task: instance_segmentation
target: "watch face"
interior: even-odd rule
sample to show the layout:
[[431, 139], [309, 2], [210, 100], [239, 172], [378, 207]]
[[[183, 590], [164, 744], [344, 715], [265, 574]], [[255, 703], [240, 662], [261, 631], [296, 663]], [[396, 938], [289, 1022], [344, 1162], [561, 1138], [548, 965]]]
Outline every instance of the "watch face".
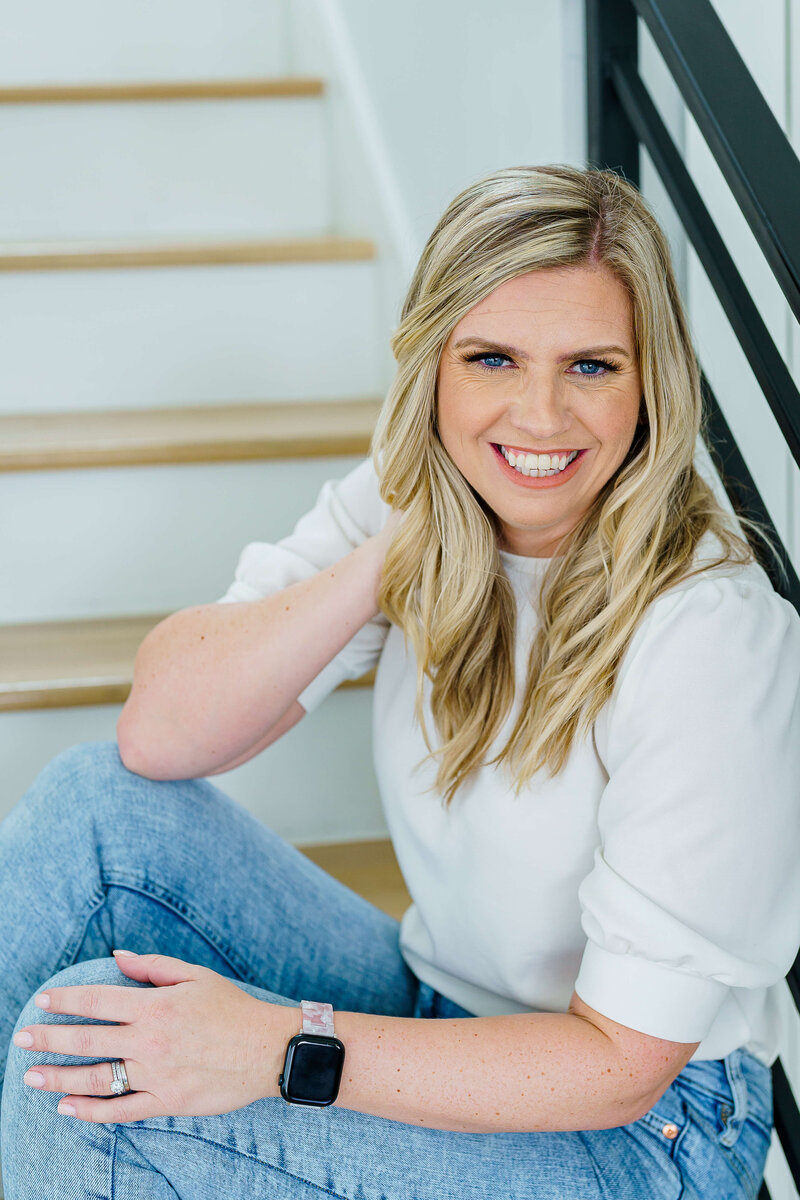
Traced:
[[319, 1106], [332, 1103], [338, 1093], [344, 1061], [344, 1046], [338, 1039], [308, 1034], [300, 1034], [291, 1040], [288, 1048], [281, 1091], [285, 1099], [292, 1103], [305, 1103]]

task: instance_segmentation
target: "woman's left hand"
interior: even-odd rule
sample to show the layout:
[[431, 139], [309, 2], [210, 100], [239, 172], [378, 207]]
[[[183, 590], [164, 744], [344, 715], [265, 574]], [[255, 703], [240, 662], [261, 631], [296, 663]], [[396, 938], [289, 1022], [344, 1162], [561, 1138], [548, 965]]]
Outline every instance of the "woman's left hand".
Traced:
[[[114, 1025], [59, 1023], [29, 1026], [15, 1034], [15, 1044], [36, 1052], [108, 1059], [92, 1065], [59, 1066], [36, 1063], [26, 1072], [25, 1081], [44, 1090], [66, 1093], [58, 1111], [92, 1122], [130, 1122], [158, 1116], [212, 1115], [239, 1109], [260, 1098], [279, 1095], [278, 1081], [288, 1040], [300, 1029], [299, 1009], [260, 1001], [214, 971], [161, 955], [118, 956], [115, 962], [127, 977], [156, 985], [152, 988], [99, 985], [52, 988], [35, 999], [47, 1011], [118, 1023]], [[123, 1059], [132, 1093], [113, 1097], [111, 1059]], [[25, 1046], [25, 1033], [33, 1039]]]

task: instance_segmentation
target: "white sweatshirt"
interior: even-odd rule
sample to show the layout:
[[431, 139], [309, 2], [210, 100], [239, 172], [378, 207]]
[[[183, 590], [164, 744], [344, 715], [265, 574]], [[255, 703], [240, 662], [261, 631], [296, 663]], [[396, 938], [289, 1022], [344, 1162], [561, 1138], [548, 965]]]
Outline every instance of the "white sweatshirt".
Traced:
[[[374, 761], [388, 828], [412, 901], [401, 922], [400, 951], [418, 977], [479, 1017], [526, 1011], [566, 1012], [574, 988], [584, 1002], [618, 1023], [663, 1039], [700, 1043], [692, 1059], [718, 1059], [742, 1045], [770, 1066], [778, 1055], [781, 1032], [777, 993], [800, 945], [800, 618], [790, 603], [777, 595], [761, 566], [718, 568], [673, 587], [650, 605], [623, 658], [613, 693], [587, 738], [575, 743], [562, 773], [538, 772], [517, 800], [503, 767], [482, 767], [456, 794], [448, 811], [434, 791], [435, 763], [414, 769], [428, 753], [414, 715], [416, 663], [410, 642], [380, 614], [364, 626], [297, 699], [308, 712], [339, 685], [377, 665], [374, 693]], [[341, 481], [325, 483], [315, 506], [284, 540], [245, 546], [232, 584], [221, 602], [249, 601], [282, 589], [343, 557], [382, 526], [388, 515], [368, 458]], [[535, 627], [538, 585], [549, 560], [500, 554], [517, 599], [516, 678], [522, 683]], [[518, 710], [518, 700], [486, 758], [504, 746]], [[714, 554], [716, 539], [704, 538], [698, 557]], [[426, 702], [428, 735], [437, 737]]]

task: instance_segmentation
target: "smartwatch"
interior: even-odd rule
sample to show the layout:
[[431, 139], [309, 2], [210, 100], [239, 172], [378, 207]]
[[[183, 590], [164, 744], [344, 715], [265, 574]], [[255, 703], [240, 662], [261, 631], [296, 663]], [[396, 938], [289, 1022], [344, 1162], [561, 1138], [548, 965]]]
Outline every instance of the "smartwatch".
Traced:
[[344, 1044], [334, 1036], [333, 1009], [331, 1004], [303, 1000], [301, 1004], [303, 1023], [302, 1031], [290, 1039], [287, 1047], [283, 1070], [279, 1078], [280, 1093], [284, 1100], [293, 1105], [323, 1107], [332, 1104], [338, 1095], [345, 1055]]

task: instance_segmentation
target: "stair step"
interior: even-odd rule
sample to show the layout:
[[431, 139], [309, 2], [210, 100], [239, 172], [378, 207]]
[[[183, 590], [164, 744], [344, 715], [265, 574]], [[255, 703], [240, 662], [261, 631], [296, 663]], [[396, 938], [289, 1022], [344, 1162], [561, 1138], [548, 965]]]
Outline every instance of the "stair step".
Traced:
[[[130, 691], [136, 651], [147, 633], [169, 613], [8, 625], [0, 627], [0, 711], [10, 711], [124, 703]], [[374, 671], [357, 680], [346, 682], [342, 687], [368, 687], [373, 683]]]
[[[63, 89], [12, 87], [0, 88], [0, 159], [4, 167], [4, 183], [0, 193], [0, 236], [12, 249], [24, 242], [34, 247], [112, 248], [136, 238], [146, 247], [151, 243], [292, 237], [328, 234], [335, 230], [328, 125], [323, 96], [304, 86], [290, 95], [271, 81], [245, 81], [237, 91], [223, 80], [220, 84], [121, 85], [117, 89], [90, 86]], [[280, 163], [291, 163], [291, 169], [275, 170]]]
[[268, 78], [162, 81], [110, 83], [8, 86], [0, 88], [0, 104], [119, 102], [147, 100], [165, 100], [318, 96], [324, 94], [324, 80], [314, 77], [287, 77]]
[[38, 271], [214, 265], [369, 260], [376, 256], [375, 244], [368, 239], [327, 235], [306, 237], [259, 239], [124, 242], [92, 243], [84, 241], [74, 243], [40, 242], [0, 243], [0, 271]]
[[227, 0], [223, 3], [199, 3], [195, 0], [146, 0], [142, 3], [110, 3], [106, 0], [73, 0], [68, 4], [55, 4], [50, 0], [29, 0], [25, 3], [3, 7], [0, 47], [0, 78], [7, 86], [43, 85], [59, 82], [103, 84], [111, 79], [119, 81], [224, 79], [284, 76], [291, 71], [286, 0]]
[[0, 415], [0, 471], [12, 471], [171, 463], [212, 462], [367, 454], [380, 407], [380, 399], [271, 402], [114, 411]]
[[346, 397], [382, 394], [387, 382], [385, 342], [377, 259], [348, 261], [236, 262], [125, 270], [0, 270], [0, 326], [4, 332], [0, 362], [0, 412], [16, 413], [194, 405], [325, 396]]
[[387, 839], [375, 839], [365, 841], [324, 844], [301, 845], [296, 847], [328, 873], [379, 908], [399, 920], [411, 902], [391, 841]]

